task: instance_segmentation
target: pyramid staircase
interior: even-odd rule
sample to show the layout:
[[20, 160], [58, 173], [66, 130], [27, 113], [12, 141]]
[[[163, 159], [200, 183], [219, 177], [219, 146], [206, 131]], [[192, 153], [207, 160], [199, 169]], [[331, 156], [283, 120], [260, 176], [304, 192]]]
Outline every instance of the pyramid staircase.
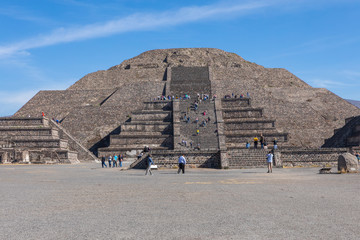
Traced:
[[3, 117], [0, 120], [0, 154], [2, 163], [78, 163], [77, 152], [69, 150], [68, 141], [59, 137], [59, 133], [57, 129], [49, 124], [49, 120], [46, 118], [25, 118]]
[[144, 109], [138, 111], [132, 112], [131, 118], [122, 125], [120, 127], [120, 133], [110, 135], [109, 146], [100, 148], [98, 150], [98, 156], [101, 157], [103, 156], [124, 154], [125, 152], [136, 151], [133, 155], [138, 154], [145, 146], [149, 146], [153, 150], [166, 150], [173, 149], [172, 106], [172, 100], [160, 100], [158, 101], [154, 101], [144, 102]]
[[345, 124], [342, 128], [336, 129], [334, 131], [334, 135], [330, 138], [325, 140], [325, 144], [321, 147], [326, 148], [331, 148], [352, 147], [356, 147], [360, 146], [360, 116], [356, 116], [356, 117], [349, 118], [345, 120]]
[[275, 120], [266, 118], [263, 113], [263, 108], [255, 108], [251, 107], [251, 98], [231, 98], [229, 99], [222, 99], [222, 112], [224, 123], [224, 133], [226, 137], [226, 147], [229, 149], [244, 149], [248, 141], [253, 148], [253, 140], [256, 136], [259, 138], [261, 134], [264, 136], [269, 147], [272, 147], [272, 143], [275, 138], [278, 142], [278, 146], [285, 146], [284, 143], [286, 143], [288, 138], [288, 134], [278, 131], [275, 126]]
[[[198, 106], [197, 110], [194, 109], [194, 95], [191, 99], [181, 100], [179, 101], [180, 129], [180, 141], [184, 140], [188, 143], [186, 147], [181, 145], [180, 149], [194, 150], [199, 145], [200, 149], [207, 150], [218, 150], [218, 143], [216, 130], [216, 126], [215, 105], [213, 101], [209, 99], [201, 102]], [[207, 122], [205, 126], [201, 123], [209, 118], [211, 120]], [[186, 117], [190, 117], [189, 123], [184, 117], [186, 113]], [[190, 142], [194, 143], [193, 144], [193, 148], [190, 147]], [[179, 143], [174, 143], [177, 144], [174, 148], [178, 148]], [[195, 133], [199, 129], [199, 134]], [[196, 123], [196, 117], [199, 120]]]
[[[273, 147], [273, 140], [276, 139], [280, 148], [285, 147], [289, 134], [278, 131], [275, 126], [275, 120], [266, 118], [263, 113], [263, 108], [255, 108], [251, 106], [251, 98], [225, 98], [221, 100], [222, 117], [224, 125], [224, 129], [223, 133], [225, 137], [225, 146], [227, 150], [227, 160], [229, 168], [260, 167], [265, 167], [266, 165], [265, 159], [267, 154]], [[258, 149], [254, 148], [253, 138], [257, 137], [260, 138], [261, 133], [265, 138], [269, 149], [261, 149], [259, 142]], [[250, 149], [246, 149], [246, 142], [248, 142], [252, 145]]]

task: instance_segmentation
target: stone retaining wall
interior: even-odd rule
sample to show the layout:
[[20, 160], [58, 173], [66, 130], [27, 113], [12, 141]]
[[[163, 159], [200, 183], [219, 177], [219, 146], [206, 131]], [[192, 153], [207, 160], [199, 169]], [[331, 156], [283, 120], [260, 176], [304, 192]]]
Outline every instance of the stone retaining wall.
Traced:
[[[187, 161], [187, 167], [213, 168], [220, 168], [220, 155], [218, 151], [191, 151], [187, 152], [173, 151], [168, 151], [164, 152], [158, 151], [152, 151], [151, 153], [153, 161], [159, 167], [174, 168], [178, 166], [178, 158], [183, 154]], [[143, 158], [133, 163], [131, 167], [138, 169], [145, 168], [147, 154]]]
[[301, 149], [295, 150], [297, 149], [281, 150], [279, 151], [280, 153], [278, 161], [283, 166], [291, 167], [300, 166], [306, 167], [317, 166], [323, 167], [324, 166], [337, 166], [339, 154], [340, 155], [349, 151], [345, 148], [331, 148], [329, 149]]

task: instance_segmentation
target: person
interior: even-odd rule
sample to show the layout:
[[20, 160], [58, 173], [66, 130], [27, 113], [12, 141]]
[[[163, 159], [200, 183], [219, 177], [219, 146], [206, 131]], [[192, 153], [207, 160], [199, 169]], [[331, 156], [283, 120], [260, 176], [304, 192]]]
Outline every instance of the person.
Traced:
[[124, 160], [124, 155], [122, 154], [120, 154], [119, 159], [119, 167], [122, 167], [122, 163]]
[[199, 129], [197, 129], [196, 132], [197, 135], [199, 135]]
[[183, 174], [185, 173], [185, 169], [186, 161], [185, 157], [182, 155], [181, 155], [178, 160], [178, 164], [179, 168], [178, 170], [178, 174], [179, 174], [181, 170]]
[[110, 154], [108, 157], [109, 168], [111, 168], [111, 166], [112, 158]]
[[360, 162], [360, 157], [359, 152], [356, 152], [355, 155], [356, 156], [358, 161]]
[[104, 166], [107, 167], [106, 163], [104, 162], [106, 161], [105, 156], [102, 156], [101, 159], [102, 164], [102, 168], [104, 168]]
[[250, 147], [250, 143], [248, 142], [246, 142], [246, 149], [249, 149]]
[[265, 138], [263, 135], [264, 134], [261, 134], [260, 139], [261, 149], [263, 149], [264, 148]]
[[257, 149], [257, 147], [259, 139], [256, 137], [254, 139], [254, 148]]
[[115, 154], [113, 158], [113, 168], [116, 167], [118, 167], [117, 160], [118, 160], [118, 156]]
[[266, 159], [267, 163], [268, 171], [267, 173], [272, 173], [272, 167], [273, 159], [273, 155], [271, 151], [269, 151], [269, 153], [267, 155], [267, 161]]
[[149, 172], [150, 175], [152, 175], [151, 167], [152, 163], [153, 165], [154, 163], [151, 157], [151, 154], [149, 154], [146, 160], [147, 162], [147, 166], [145, 174], [146, 176]]
[[150, 148], [146, 145], [145, 145], [143, 150], [143, 154], [144, 153], [150, 152]]
[[141, 152], [137, 157], [137, 159], [139, 159], [143, 156], [143, 152]]
[[276, 150], [278, 148], [277, 144], [277, 140], [275, 137], [273, 141], [274, 147], [273, 149]]

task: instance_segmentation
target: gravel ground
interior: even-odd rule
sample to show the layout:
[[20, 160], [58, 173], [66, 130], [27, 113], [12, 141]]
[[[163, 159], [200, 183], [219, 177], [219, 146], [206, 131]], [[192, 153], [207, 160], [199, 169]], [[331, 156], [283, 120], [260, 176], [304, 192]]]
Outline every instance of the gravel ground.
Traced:
[[267, 174], [264, 168], [235, 170], [187, 169], [186, 175], [177, 174], [175, 170], [156, 170], [153, 176], [144, 176], [144, 170], [101, 169], [99, 164], [81, 164], [77, 165], [0, 165], [0, 239], [191, 239], [360, 239], [360, 174], [318, 174], [318, 168], [274, 169], [273, 174]]

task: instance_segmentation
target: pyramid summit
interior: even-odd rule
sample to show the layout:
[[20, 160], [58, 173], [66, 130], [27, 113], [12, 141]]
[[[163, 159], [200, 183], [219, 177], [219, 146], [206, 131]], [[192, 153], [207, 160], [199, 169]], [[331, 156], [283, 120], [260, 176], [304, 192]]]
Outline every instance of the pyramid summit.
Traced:
[[[320, 148], [325, 140], [333, 135], [334, 130], [343, 126], [346, 118], [360, 114], [360, 110], [346, 101], [325, 89], [313, 88], [287, 70], [279, 68], [267, 68], [245, 60], [236, 54], [210, 48], [180, 48], [178, 49], [161, 49], [148, 51], [108, 69], [88, 74], [70, 86], [67, 90], [57, 91], [40, 91], [13, 116], [17, 117], [38, 116], [43, 112], [49, 118], [59, 119], [63, 128], [81, 144], [99, 156], [140, 149], [146, 144], [152, 144], [153, 149], [164, 150], [179, 150], [178, 144], [183, 139], [200, 144], [202, 149], [217, 151], [222, 148], [227, 149], [242, 149], [247, 141], [252, 141], [254, 137], [263, 134], [270, 143], [275, 139], [281, 142], [284, 148]], [[212, 124], [200, 129], [200, 136], [196, 138], [194, 125], [185, 125], [180, 119], [185, 112], [191, 117], [190, 124], [197, 117], [202, 121], [203, 116], [197, 116], [193, 109], [193, 102], [199, 97], [203, 99], [204, 95], [211, 99], [217, 95], [216, 101], [205, 101], [198, 106], [209, 117]], [[171, 96], [171, 100], [159, 100], [160, 96]], [[192, 99], [178, 99], [186, 94]], [[216, 154], [208, 157], [217, 158]], [[224, 96], [231, 97], [224, 100]]]

